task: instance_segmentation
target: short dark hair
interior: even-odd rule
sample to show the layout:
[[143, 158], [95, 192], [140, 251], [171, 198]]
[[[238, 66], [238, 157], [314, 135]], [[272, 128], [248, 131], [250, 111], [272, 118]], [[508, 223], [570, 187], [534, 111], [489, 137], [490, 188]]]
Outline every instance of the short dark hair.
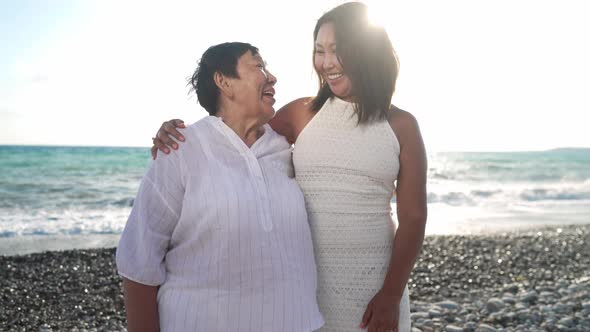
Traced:
[[237, 71], [237, 64], [240, 57], [249, 51], [254, 55], [260, 53], [257, 48], [248, 43], [236, 42], [228, 42], [216, 45], [210, 47], [205, 51], [200, 60], [197, 68], [193, 74], [189, 79], [189, 84], [191, 87], [191, 91], [195, 91], [197, 95], [199, 103], [205, 108], [210, 115], [216, 115], [218, 108], [218, 103], [220, 92], [214, 80], [215, 73], [218, 72], [228, 77], [239, 78]]
[[[343, 67], [345, 74], [350, 78], [352, 85], [352, 93], [359, 124], [386, 119], [391, 104], [399, 69], [399, 63], [393, 47], [385, 29], [370, 23], [368, 17], [368, 7], [364, 4], [357, 2], [349, 2], [336, 7], [326, 13], [318, 20], [313, 33], [314, 41], [314, 57], [315, 55], [315, 43], [320, 27], [327, 22], [334, 25], [338, 59]], [[313, 100], [312, 107], [313, 111], [319, 111], [326, 101], [334, 96], [329, 86], [318, 72], [319, 88], [317, 95]]]

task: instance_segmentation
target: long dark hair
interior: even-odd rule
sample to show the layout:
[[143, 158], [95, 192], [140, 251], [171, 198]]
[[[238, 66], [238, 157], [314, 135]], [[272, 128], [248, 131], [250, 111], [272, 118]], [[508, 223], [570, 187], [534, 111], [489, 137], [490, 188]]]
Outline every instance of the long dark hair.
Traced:
[[[388, 118], [387, 117], [398, 74], [399, 64], [398, 60], [388, 35], [383, 27], [372, 25], [368, 18], [368, 7], [364, 4], [357, 2], [349, 2], [336, 7], [326, 13], [318, 20], [313, 33], [314, 41], [314, 57], [315, 55], [315, 43], [320, 27], [326, 23], [333, 23], [335, 30], [335, 36], [337, 44], [337, 55], [346, 75], [350, 78], [352, 85], [352, 94], [359, 125]], [[327, 100], [335, 96], [318, 71], [319, 90], [312, 103], [312, 110], [318, 112]]]

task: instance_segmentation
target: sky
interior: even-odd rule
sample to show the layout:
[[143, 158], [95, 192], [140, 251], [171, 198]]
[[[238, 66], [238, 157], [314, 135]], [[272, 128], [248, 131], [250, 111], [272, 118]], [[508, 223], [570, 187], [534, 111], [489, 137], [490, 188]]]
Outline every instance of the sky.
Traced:
[[[245, 41], [257, 46], [277, 80], [276, 110], [295, 98], [315, 95], [318, 83], [312, 68], [312, 32], [316, 21], [325, 11], [345, 1], [197, 1], [31, 0], [7, 1], [0, 2], [0, 144], [53, 145], [148, 146], [162, 121], [178, 117], [190, 123], [207, 115], [187, 89], [186, 80], [195, 69], [200, 56], [209, 46], [228, 41]], [[428, 151], [494, 151], [541, 150], [562, 147], [590, 147], [590, 44], [587, 37], [590, 25], [584, 0], [496, 0], [492, 1], [450, 0], [446, 1], [391, 0], [387, 1], [365, 1], [370, 7], [373, 21], [386, 27], [400, 60], [401, 68], [393, 103], [417, 117]]]

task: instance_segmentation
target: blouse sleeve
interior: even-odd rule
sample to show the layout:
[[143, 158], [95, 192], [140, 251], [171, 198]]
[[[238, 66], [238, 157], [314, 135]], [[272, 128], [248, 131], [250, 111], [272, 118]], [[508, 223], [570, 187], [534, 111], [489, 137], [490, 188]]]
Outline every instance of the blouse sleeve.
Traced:
[[121, 237], [116, 253], [116, 263], [119, 274], [128, 279], [145, 285], [156, 286], [161, 284], [166, 280], [165, 257], [168, 250], [171, 236], [178, 221], [181, 212], [185, 189], [183, 181], [181, 160], [178, 152], [170, 155], [160, 156], [151, 164], [142, 181], [131, 212]]

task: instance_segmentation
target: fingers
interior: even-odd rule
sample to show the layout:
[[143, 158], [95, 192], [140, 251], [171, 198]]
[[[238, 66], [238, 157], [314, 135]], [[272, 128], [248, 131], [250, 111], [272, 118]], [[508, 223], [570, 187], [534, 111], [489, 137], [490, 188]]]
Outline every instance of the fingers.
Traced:
[[382, 327], [374, 330], [377, 332], [399, 332], [399, 330], [396, 326], [396, 328], [388, 327], [390, 328]]
[[396, 327], [386, 327], [390, 324], [380, 324], [374, 323], [376, 324], [369, 324], [367, 331], [370, 332], [399, 332], [398, 328]]
[[366, 325], [361, 324], [361, 328], [367, 328], [367, 332], [399, 332], [398, 321], [396, 320], [391, 321], [390, 317], [382, 317], [373, 311], [368, 308], [363, 317], [363, 323]]
[[379, 321], [375, 319], [372, 319], [372, 320], [368, 327], [368, 332], [399, 332], [398, 324], [397, 322], [391, 323], [392, 322]]
[[359, 327], [363, 329], [367, 327], [369, 325], [372, 315], [372, 311], [369, 306], [367, 308], [362, 318], [362, 321]]
[[152, 159], [155, 160], [157, 156], [157, 152], [158, 150], [156, 146], [152, 146], [151, 151]]
[[185, 128], [184, 122], [182, 120], [174, 119], [176, 120], [171, 120], [167, 122], [164, 122], [159, 132], [158, 133], [159, 135], [162, 130], [163, 129], [167, 135], [170, 135], [180, 141], [184, 141], [184, 136], [175, 128]]
[[180, 141], [184, 141], [185, 137], [175, 128], [180, 127], [184, 127], [184, 123], [180, 120], [176, 120], [165, 121], [161, 126], [156, 135], [152, 140], [155, 147], [167, 154], [169, 153], [169, 146], [173, 149], [178, 149], [178, 145], [176, 141], [172, 137]]
[[169, 122], [171, 122], [176, 126], [174, 127], [182, 128], [186, 128], [186, 127], [183, 120], [179, 119], [174, 119]]
[[156, 137], [152, 137], [153, 146], [152, 146], [151, 150], [152, 158], [155, 160], [157, 157], [157, 151], [159, 150], [166, 154], [170, 154], [170, 150], [161, 140]]
[[176, 141], [171, 138], [172, 137], [180, 141], [185, 141], [185, 137], [175, 128], [186, 128], [183, 120], [179, 119], [171, 119], [173, 120], [163, 122], [155, 137], [152, 138], [153, 145], [151, 149], [151, 154], [153, 159], [156, 159], [158, 150], [159, 150], [167, 154], [171, 153], [169, 147], [174, 149], [178, 149], [178, 145]]
[[184, 141], [184, 136], [178, 132], [176, 128], [173, 123], [168, 122], [164, 122], [162, 126], [158, 132], [156, 136], [159, 139], [165, 144], [169, 145], [172, 147], [174, 147], [170, 144], [175, 143], [172, 139], [171, 137], [173, 137], [180, 141]]

